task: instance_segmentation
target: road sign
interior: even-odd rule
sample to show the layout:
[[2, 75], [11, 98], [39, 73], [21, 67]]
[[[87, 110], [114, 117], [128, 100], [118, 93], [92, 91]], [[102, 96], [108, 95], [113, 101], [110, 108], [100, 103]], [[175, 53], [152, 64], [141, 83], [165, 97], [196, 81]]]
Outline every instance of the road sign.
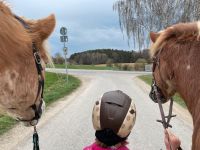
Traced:
[[67, 28], [65, 27], [61, 27], [60, 32], [61, 35], [66, 35], [67, 33]]
[[67, 77], [67, 84], [68, 82], [68, 77], [67, 62], [67, 51], [68, 51], [67, 47], [65, 47], [66, 42], [68, 42], [67, 29], [66, 27], [61, 27], [60, 30], [60, 35], [61, 33], [60, 40], [64, 45], [63, 44], [63, 48], [65, 59], [65, 66]]
[[68, 48], [66, 47], [64, 47], [63, 50], [65, 54], [66, 56], [67, 54]]
[[68, 42], [68, 36], [60, 36], [60, 41], [63, 42]]

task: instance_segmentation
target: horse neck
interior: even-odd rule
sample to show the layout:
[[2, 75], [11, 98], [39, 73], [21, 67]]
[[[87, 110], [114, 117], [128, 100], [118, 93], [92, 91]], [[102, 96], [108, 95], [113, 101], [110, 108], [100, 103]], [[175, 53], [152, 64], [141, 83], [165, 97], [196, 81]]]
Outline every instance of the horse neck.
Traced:
[[174, 71], [174, 75], [175, 79], [176, 90], [181, 96], [184, 100], [193, 118], [193, 122], [195, 123], [198, 119], [200, 116], [200, 70], [199, 66], [200, 64], [200, 54], [198, 57], [198, 49], [190, 49], [191, 51], [190, 53], [182, 51], [183, 52], [176, 55], [174, 55], [171, 64], [173, 64], [173, 67], [171, 66], [172, 67]]

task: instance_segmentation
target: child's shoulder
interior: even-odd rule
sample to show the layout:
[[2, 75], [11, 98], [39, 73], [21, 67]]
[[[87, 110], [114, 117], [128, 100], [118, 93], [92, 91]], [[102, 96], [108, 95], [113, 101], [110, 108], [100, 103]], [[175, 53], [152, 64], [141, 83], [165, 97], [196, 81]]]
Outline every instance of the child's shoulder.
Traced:
[[128, 150], [130, 149], [125, 146], [123, 146], [117, 149], [118, 150]]
[[95, 143], [93, 143], [93, 144], [84, 148], [83, 150], [109, 150], [111, 149], [107, 149], [100, 147]]
[[88, 146], [87, 146], [82, 150], [95, 150], [96, 146], [96, 144], [94, 142], [92, 145]]
[[125, 146], [123, 146], [117, 149], [111, 148], [103, 148], [99, 147], [96, 143], [93, 143], [93, 144], [84, 148], [83, 150], [130, 150]]
[[88, 146], [83, 149], [84, 150], [93, 150], [91, 146]]

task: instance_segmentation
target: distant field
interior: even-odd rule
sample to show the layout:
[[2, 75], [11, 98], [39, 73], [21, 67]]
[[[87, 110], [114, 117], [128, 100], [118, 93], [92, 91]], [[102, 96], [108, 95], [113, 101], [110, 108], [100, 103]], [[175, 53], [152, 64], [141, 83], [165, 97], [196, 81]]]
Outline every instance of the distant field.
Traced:
[[[105, 65], [68, 65], [68, 67], [67, 65], [68, 69], [79, 69], [94, 70], [115, 70], [118, 68], [114, 67], [109, 67]], [[55, 67], [58, 68], [65, 68], [65, 64], [55, 64]]]
[[[132, 72], [135, 68], [134, 69], [135, 65], [134, 63], [117, 63], [115, 64], [111, 64], [113, 65], [109, 67], [108, 65], [107, 67], [107, 64], [90, 65], [68, 65], [67, 68], [70, 69], [79, 69], [94, 70], [132, 70]], [[65, 68], [65, 64], [55, 64], [55, 67], [58, 68]]]
[[[134, 63], [115, 63], [119, 65], [125, 65], [134, 66], [136, 64]], [[98, 66], [106, 66], [106, 64], [97, 64], [99, 65], [95, 65]], [[114, 64], [114, 65], [115, 65], [115, 64]]]
[[[140, 76], [138, 77], [149, 85], [151, 85], [152, 81], [152, 75], [142, 75], [144, 76]], [[175, 102], [176, 102], [182, 106], [182, 107], [186, 108], [186, 106], [184, 102], [180, 96], [178, 95], [180, 94], [175, 94], [174, 98]]]

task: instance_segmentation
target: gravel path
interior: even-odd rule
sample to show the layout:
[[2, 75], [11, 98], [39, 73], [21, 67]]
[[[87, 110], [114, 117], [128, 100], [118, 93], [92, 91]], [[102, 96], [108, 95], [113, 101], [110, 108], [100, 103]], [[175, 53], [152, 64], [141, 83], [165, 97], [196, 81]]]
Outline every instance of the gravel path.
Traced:
[[[122, 90], [135, 100], [137, 111], [137, 117], [136, 124], [128, 140], [130, 144], [129, 145], [130, 150], [156, 150], [165, 149], [163, 141], [163, 130], [161, 125], [154, 120], [161, 118], [160, 117], [158, 106], [149, 99], [147, 92], [148, 91], [143, 82], [137, 80], [136, 76], [145, 73], [141, 72], [101, 71], [69, 70], [69, 73], [79, 77], [82, 79], [83, 83], [82, 87], [77, 90], [76, 92], [60, 101], [47, 111], [41, 120], [38, 127], [38, 131], [40, 138], [40, 144], [41, 150], [82, 150], [84, 146], [91, 144], [94, 140], [94, 132], [91, 119], [91, 114], [94, 102], [105, 92], [111, 90]], [[17, 127], [2, 137], [0, 139], [0, 149], [7, 150], [32, 150], [32, 130], [18, 125]], [[191, 146], [192, 125], [190, 116], [187, 118], [183, 117], [189, 115], [184, 109], [184, 114], [179, 116], [172, 120], [173, 130], [180, 138], [182, 142], [182, 146], [184, 150], [189, 150]], [[61, 73], [66, 71], [61, 69], [56, 70], [50, 70]]]

